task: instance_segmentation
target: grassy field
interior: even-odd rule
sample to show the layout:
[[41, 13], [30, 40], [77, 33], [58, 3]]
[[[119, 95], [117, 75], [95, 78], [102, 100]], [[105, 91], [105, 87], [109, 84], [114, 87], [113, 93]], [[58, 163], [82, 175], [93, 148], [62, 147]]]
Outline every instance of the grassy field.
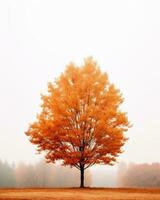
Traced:
[[94, 188], [92, 189], [88, 188], [84, 188], [86, 189], [0, 189], [0, 200], [7, 200], [5, 199], [12, 200], [52, 200], [103, 200], [160, 200], [160, 189], [102, 189]]

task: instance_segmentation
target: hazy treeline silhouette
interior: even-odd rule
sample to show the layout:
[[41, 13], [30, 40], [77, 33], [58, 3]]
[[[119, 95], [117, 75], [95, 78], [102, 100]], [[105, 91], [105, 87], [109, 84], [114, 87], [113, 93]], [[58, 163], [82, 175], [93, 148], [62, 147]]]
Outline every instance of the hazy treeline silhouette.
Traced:
[[[0, 187], [15, 187], [19, 188], [32, 187], [40, 187], [44, 188], [51, 187], [79, 187], [79, 170], [74, 168], [64, 167], [60, 165], [56, 164], [56, 165], [46, 163], [45, 161], [41, 161], [35, 164], [27, 164], [22, 162], [16, 165], [7, 163], [6, 161], [0, 161]], [[108, 187], [138, 187], [136, 188], [143, 187], [160, 187], [160, 163], [146, 164], [138, 164], [132, 163], [128, 164], [121, 162], [116, 171], [116, 168], [112, 169], [98, 169], [94, 169], [91, 175], [91, 171], [87, 170], [85, 178], [85, 186]]]
[[0, 159], [0, 187], [14, 187], [15, 185], [15, 170], [14, 172], [15, 166], [13, 165], [11, 165], [6, 162], [7, 161], [3, 162]]
[[160, 163], [144, 164], [136, 164], [132, 163], [128, 164], [128, 165], [124, 163], [120, 163], [118, 171], [118, 186], [121, 187], [160, 187]]
[[[17, 165], [11, 165], [5, 161], [5, 162], [0, 161], [0, 187], [16, 187], [20, 188], [29, 187], [78, 187], [79, 185], [79, 172], [77, 169], [56, 165], [45, 163], [45, 161], [41, 161], [35, 164], [32, 164], [20, 163]], [[90, 170], [86, 171], [86, 176], [85, 185], [90, 187], [91, 183], [91, 175]]]

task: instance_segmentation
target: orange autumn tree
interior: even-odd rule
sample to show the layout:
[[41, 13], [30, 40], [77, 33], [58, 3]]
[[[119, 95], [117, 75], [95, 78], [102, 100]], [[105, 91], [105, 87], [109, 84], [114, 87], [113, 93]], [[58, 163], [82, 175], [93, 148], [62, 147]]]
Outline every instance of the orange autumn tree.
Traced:
[[114, 85], [109, 82], [107, 74], [102, 72], [96, 62], [91, 58], [84, 59], [84, 66], [79, 67], [72, 63], [67, 66], [65, 72], [61, 74], [61, 76], [52, 83], [48, 83], [48, 94], [42, 96], [42, 110], [35, 122], [31, 124], [26, 134], [33, 144], [37, 145], [39, 153], [40, 152], [44, 151], [46, 160], [53, 163], [58, 160], [63, 161], [63, 165], [68, 165], [77, 168], [80, 172], [80, 187], [84, 187], [84, 170], [96, 164], [103, 164], [112, 165], [116, 162], [116, 158], [122, 153], [121, 147], [125, 144], [126, 138], [123, 133], [128, 130], [129, 124], [126, 113], [122, 112], [119, 108], [123, 101], [122, 95], [118, 89], [116, 89]]

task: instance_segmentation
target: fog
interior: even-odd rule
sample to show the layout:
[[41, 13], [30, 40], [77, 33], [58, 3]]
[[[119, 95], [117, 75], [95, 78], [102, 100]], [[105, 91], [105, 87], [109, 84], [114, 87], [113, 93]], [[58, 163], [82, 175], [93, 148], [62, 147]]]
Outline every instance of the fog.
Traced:
[[[27, 188], [35, 187], [46, 188], [50, 187], [54, 188], [59, 187], [79, 187], [80, 183], [79, 182], [79, 173], [78, 169], [61, 166], [58, 164], [54, 165], [46, 163], [44, 160], [40, 160], [42, 161], [35, 163], [37, 164], [27, 164], [23, 162], [21, 162], [17, 164], [12, 164], [12, 165], [6, 162], [0, 161], [0, 187], [4, 187]], [[85, 183], [86, 187], [87, 187], [91, 186], [92, 182], [92, 178], [91, 173], [88, 169], [85, 174]]]
[[160, 163], [155, 163], [149, 164], [145, 163], [141, 164], [130, 163], [130, 164], [121, 163], [119, 167], [117, 179], [117, 186], [121, 187], [146, 188], [156, 188], [160, 187]]
[[[36, 155], [35, 147], [31, 145], [24, 133], [27, 130], [28, 126], [35, 118], [40, 109], [40, 94], [46, 92], [47, 88], [47, 82], [52, 81], [62, 72], [67, 64], [72, 61], [78, 64], [82, 63], [85, 57], [92, 56], [99, 63], [101, 70], [108, 73], [110, 79], [121, 91], [125, 99], [122, 109], [128, 113], [128, 116], [133, 126], [127, 133], [128, 141], [124, 147], [124, 153], [118, 158], [118, 162], [124, 161], [128, 163], [132, 162], [137, 163], [150, 163], [160, 161], [160, 127], [159, 118], [160, 108], [159, 104], [160, 100], [160, 61], [159, 57], [160, 53], [160, 2], [157, 0], [153, 1], [149, 0], [115, 0], [111, 1], [107, 0], [98, 1], [84, 0], [78, 1], [70, 0], [66, 1], [62, 0], [57, 1], [49, 0], [6, 0], [0, 2], [0, 90], [1, 94], [0, 103], [0, 158], [10, 163], [17, 163], [21, 162], [35, 164], [43, 158], [43, 156]], [[93, 182], [100, 186], [107, 185], [106, 181], [108, 177], [117, 170], [118, 164], [114, 167], [100, 167], [96, 166], [91, 169]], [[114, 180], [111, 185], [115, 185], [115, 175], [113, 175]]]
[[[9, 164], [8, 162], [0, 160], [0, 188], [36, 188], [34, 187], [41, 188], [54, 188], [75, 187], [79, 187], [80, 183], [80, 175], [79, 170], [73, 168], [61, 166], [60, 164], [49, 164], [42, 160], [34, 164], [29, 164], [22, 162], [15, 164]], [[160, 163], [155, 163], [149, 164], [145, 163], [141, 164], [120, 162], [117, 167], [108, 167], [107, 171], [104, 167], [95, 169], [96, 167], [92, 170], [85, 170], [85, 187], [104, 187], [111, 188], [115, 187], [138, 188], [155, 188], [160, 187]]]

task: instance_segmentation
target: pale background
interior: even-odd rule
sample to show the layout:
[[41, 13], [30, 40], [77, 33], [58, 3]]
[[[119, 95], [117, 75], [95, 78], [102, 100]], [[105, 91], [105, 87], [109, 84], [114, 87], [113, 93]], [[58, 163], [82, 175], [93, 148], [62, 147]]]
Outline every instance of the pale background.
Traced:
[[[128, 112], [129, 119], [134, 126], [127, 133], [129, 140], [124, 148], [125, 152], [119, 157], [119, 161], [143, 163], [144, 162], [160, 162], [160, 52], [160, 1], [148, 0], [120, 0], [107, 0], [60, 0], [56, 1], [52, 0], [0, 0], [0, 159], [12, 162], [17, 162], [21, 161], [30, 162], [34, 162], [42, 157], [35, 154], [35, 147], [29, 143], [28, 139], [24, 133], [27, 130], [28, 124], [34, 120], [39, 110], [40, 100], [40, 93], [45, 93], [47, 90], [47, 82], [52, 80], [64, 71], [65, 65], [72, 61], [80, 65], [85, 57], [90, 56], [97, 60], [103, 71], [107, 72], [111, 80], [122, 92], [125, 99], [123, 106], [123, 110]], [[92, 170], [100, 170], [100, 168], [95, 168]]]

